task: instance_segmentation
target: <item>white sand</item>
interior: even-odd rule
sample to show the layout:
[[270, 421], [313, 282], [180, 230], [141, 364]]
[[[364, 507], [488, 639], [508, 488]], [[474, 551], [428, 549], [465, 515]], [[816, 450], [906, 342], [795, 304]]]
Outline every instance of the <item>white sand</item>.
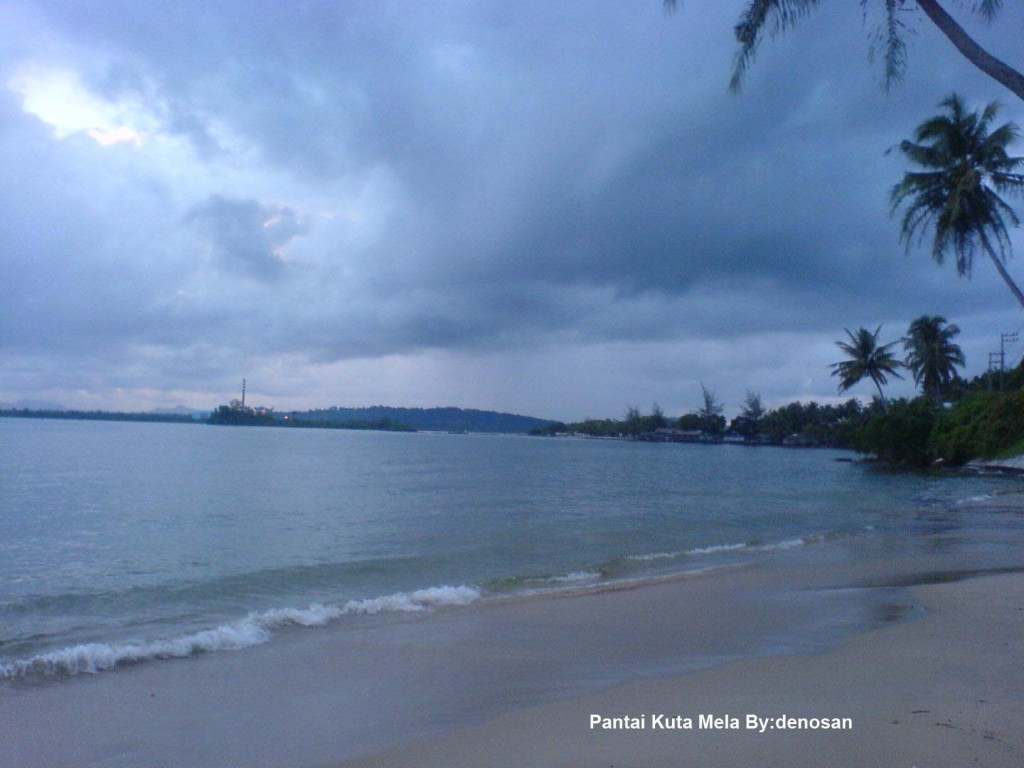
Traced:
[[[1020, 768], [1024, 760], [1024, 575], [1010, 574], [915, 588], [931, 613], [925, 618], [862, 635], [836, 651], [818, 656], [753, 659], [672, 679], [630, 685], [591, 697], [519, 711], [447, 737], [421, 742], [366, 759], [344, 763], [345, 768], [381, 768], [413, 766], [472, 768], [587, 766], [739, 768], [750, 766], [893, 768], [897, 766]], [[743, 725], [748, 712], [763, 716], [850, 717], [854, 725], [850, 731], [794, 730], [757, 731], [697, 729], [699, 713], [737, 716]], [[588, 724], [593, 713], [609, 716], [647, 716], [647, 730], [593, 731]], [[651, 730], [654, 712], [695, 718], [694, 731]]]

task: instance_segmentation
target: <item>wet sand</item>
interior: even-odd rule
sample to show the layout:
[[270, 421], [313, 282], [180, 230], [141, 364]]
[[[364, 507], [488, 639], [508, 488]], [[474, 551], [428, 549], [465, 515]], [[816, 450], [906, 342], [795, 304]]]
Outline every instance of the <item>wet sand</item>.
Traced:
[[[1020, 664], [1021, 640], [1024, 635], [1024, 574], [1006, 574], [914, 588], [930, 613], [923, 619], [887, 627], [855, 638], [837, 650], [821, 655], [753, 659], [672, 678], [624, 686], [598, 695], [512, 713], [454, 735], [344, 764], [345, 768], [387, 768], [412, 765], [457, 768], [548, 766], [623, 766], [651, 768], [765, 766], [817, 767], [970, 766], [1015, 768], [1024, 764], [1024, 665]], [[747, 729], [750, 714], [771, 720], [783, 716], [851, 719], [850, 730]], [[645, 717], [644, 730], [592, 727], [592, 717]], [[693, 730], [666, 730], [655, 728], [657, 715], [679, 716], [693, 719]], [[700, 728], [700, 714], [736, 718], [736, 728]]]

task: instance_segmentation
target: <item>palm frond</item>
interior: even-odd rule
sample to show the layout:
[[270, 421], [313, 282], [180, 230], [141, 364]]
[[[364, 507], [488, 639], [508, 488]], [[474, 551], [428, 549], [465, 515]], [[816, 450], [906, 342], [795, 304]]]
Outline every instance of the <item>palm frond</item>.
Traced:
[[[907, 47], [905, 39], [908, 30], [899, 15], [903, 10], [903, 0], [885, 0], [885, 18], [869, 35], [869, 61], [873, 62], [879, 57], [883, 60], [884, 82], [885, 91], [889, 91], [892, 85], [901, 81], [906, 68], [907, 56]], [[865, 22], [867, 24], [867, 0], [860, 0]]]
[[792, 27], [796, 21], [806, 15], [817, 5], [819, 0], [751, 0], [742, 13], [733, 30], [739, 46], [735, 56], [733, 71], [729, 86], [732, 91], [739, 91], [747, 70], [754, 60], [758, 46], [763, 37], [766, 25], [771, 21], [772, 27], [769, 33], [774, 36]]
[[988, 21], [992, 21], [1002, 8], [1002, 0], [981, 0], [973, 5], [972, 12], [982, 16]]
[[906, 356], [903, 364], [912, 371], [915, 383], [921, 386], [923, 393], [928, 394], [935, 398], [936, 404], [941, 403], [941, 393], [944, 385], [956, 375], [956, 368], [965, 365], [965, 357], [961, 349], [953, 340], [961, 332], [957, 325], [949, 324], [943, 316], [921, 316], [913, 321], [909, 327], [907, 336], [902, 339]]
[[[905, 173], [901, 182], [890, 190], [892, 212], [903, 209], [901, 238], [907, 249], [922, 241], [927, 232], [932, 231], [932, 257], [940, 265], [951, 251], [958, 274], [969, 278], [979, 246], [1002, 263], [1012, 252], [1008, 228], [1020, 223], [1016, 213], [999, 195], [1003, 193], [1021, 194], [1024, 190], [1024, 174], [1016, 172], [1024, 163], [1024, 158], [1010, 157], [1006, 148], [1020, 137], [1020, 130], [1011, 122], [992, 129], [1000, 107], [994, 102], [977, 111], [969, 110], [959, 95], [951, 94], [940, 103], [943, 112], [922, 122], [914, 131], [914, 141], [903, 141], [897, 147], [910, 162], [926, 170]], [[1002, 276], [1016, 289], [1003, 271]]]
[[849, 341], [837, 341], [836, 345], [846, 354], [847, 359], [830, 365], [832, 375], [840, 377], [838, 388], [841, 393], [865, 378], [870, 378], [881, 390], [881, 385], [886, 384], [889, 376], [902, 378], [897, 370], [902, 364], [892, 353], [892, 347], [899, 342], [878, 345], [878, 337], [881, 331], [881, 325], [874, 332], [862, 327], [855, 333], [845, 328]]

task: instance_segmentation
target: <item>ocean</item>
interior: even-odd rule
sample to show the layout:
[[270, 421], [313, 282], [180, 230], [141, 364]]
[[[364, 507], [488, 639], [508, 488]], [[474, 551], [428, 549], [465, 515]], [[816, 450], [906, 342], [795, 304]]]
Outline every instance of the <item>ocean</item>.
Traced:
[[[1024, 524], [1019, 515], [969, 509], [963, 502], [992, 495], [1019, 481], [993, 475], [893, 473], [852, 461], [848, 452], [513, 436], [211, 427], [199, 425], [0, 419], [0, 688], [102, 674], [110, 670], [272, 645], [284, 634], [345, 631], [375, 620], [386, 622], [447, 612], [553, 594], [571, 596], [676, 578], [716, 579], [739, 568], [816, 564], [824, 568], [866, 549], [900, 559], [942, 553], [943, 568], [985, 569], [1024, 566]], [[745, 650], [750, 653], [773, 652], [799, 640], [776, 628]], [[831, 617], [829, 626], [857, 628]]]

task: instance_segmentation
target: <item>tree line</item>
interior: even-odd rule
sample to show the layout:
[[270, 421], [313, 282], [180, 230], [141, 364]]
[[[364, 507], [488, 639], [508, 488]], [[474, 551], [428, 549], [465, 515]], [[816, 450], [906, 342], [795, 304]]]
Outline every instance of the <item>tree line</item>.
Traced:
[[[880, 327], [873, 332], [863, 328], [847, 333], [849, 340], [836, 342], [847, 358], [832, 365], [833, 375], [840, 376], [840, 392], [865, 379], [871, 379], [879, 390], [872, 409], [850, 436], [850, 446], [889, 464], [917, 467], [939, 464], [958, 466], [974, 459], [990, 459], [1024, 453], [1024, 362], [1005, 376], [1003, 371], [990, 371], [967, 382], [957, 371], [966, 364], [963, 352], [954, 341], [960, 330], [940, 316], [923, 316], [912, 322], [904, 339], [883, 344], [879, 342]], [[918, 397], [887, 402], [882, 389], [890, 377], [900, 378], [903, 368], [911, 373], [921, 392]], [[902, 341], [906, 357], [899, 359], [893, 348]]]
[[[728, 437], [750, 444], [846, 447], [870, 455], [887, 464], [911, 467], [935, 465], [958, 466], [974, 459], [989, 459], [1024, 453], [1024, 362], [1011, 372], [991, 371], [967, 381], [958, 371], [966, 365], [965, 355], [955, 340], [961, 330], [941, 316], [924, 316], [912, 320], [903, 338], [881, 344], [881, 326], [874, 331], [861, 327], [835, 343], [846, 357], [830, 366], [842, 393], [864, 380], [873, 381], [878, 394], [865, 406], [855, 397], [837, 405], [795, 401], [773, 409], [765, 409], [760, 394], [748, 390], [739, 413], [729, 422], [723, 415], [724, 407], [712, 390], [701, 383], [701, 405], [679, 417], [670, 419], [656, 403], [647, 415], [630, 405], [622, 419], [589, 419], [571, 423], [557, 422], [530, 432], [536, 435], [574, 434], [584, 436], [650, 440], [662, 433], [667, 441], [675, 438], [717, 443]], [[919, 388], [919, 396], [888, 401], [882, 388], [892, 378], [901, 378], [908, 373]]]
[[558, 422], [530, 431], [535, 435], [551, 435], [566, 434], [594, 437], [653, 440], [661, 429], [666, 440], [689, 439], [715, 443], [731, 437], [749, 444], [847, 447], [851, 445], [852, 432], [861, 422], [867, 410], [854, 397], [841, 404], [820, 404], [814, 401], [789, 403], [774, 409], [765, 409], [760, 394], [748, 391], [743, 405], [737, 416], [728, 421], [723, 414], [724, 407], [712, 390], [701, 384], [701, 405], [680, 417], [668, 418], [658, 404], [654, 404], [649, 414], [644, 414], [635, 406], [628, 407], [623, 418], [588, 419], [570, 423]]

